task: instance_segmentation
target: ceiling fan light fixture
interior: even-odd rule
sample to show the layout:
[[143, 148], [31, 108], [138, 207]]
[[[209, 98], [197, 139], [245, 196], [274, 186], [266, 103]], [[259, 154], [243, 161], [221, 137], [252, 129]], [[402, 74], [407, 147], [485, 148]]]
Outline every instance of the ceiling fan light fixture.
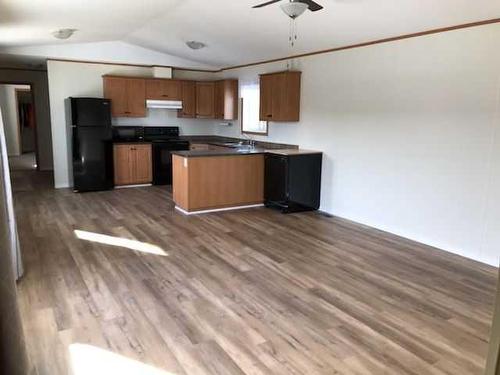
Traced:
[[308, 8], [308, 4], [302, 2], [296, 1], [291, 1], [281, 4], [280, 6], [283, 12], [289, 17], [293, 19], [295, 19], [304, 13]]
[[198, 41], [188, 41], [187, 40], [186, 45], [193, 50], [198, 50], [206, 47], [206, 44]]
[[52, 32], [52, 34], [55, 38], [63, 40], [70, 38], [77, 30], [77, 29], [68, 28], [64, 28]]

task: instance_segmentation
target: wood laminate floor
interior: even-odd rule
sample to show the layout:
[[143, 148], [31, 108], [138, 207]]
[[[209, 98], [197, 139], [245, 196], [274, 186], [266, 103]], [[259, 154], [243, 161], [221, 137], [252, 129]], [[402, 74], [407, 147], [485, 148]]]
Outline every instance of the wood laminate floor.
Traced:
[[150, 187], [80, 194], [50, 188], [50, 175], [13, 171], [15, 203], [27, 274], [18, 285], [20, 305], [31, 360], [40, 375], [67, 374], [72, 363], [76, 374], [261, 374], [415, 374], [481, 374], [486, 356], [496, 277], [496, 269], [388, 234], [336, 218], [329, 218], [316, 213], [286, 215], [264, 208], [187, 217], [174, 211], [170, 193], [166, 187]]

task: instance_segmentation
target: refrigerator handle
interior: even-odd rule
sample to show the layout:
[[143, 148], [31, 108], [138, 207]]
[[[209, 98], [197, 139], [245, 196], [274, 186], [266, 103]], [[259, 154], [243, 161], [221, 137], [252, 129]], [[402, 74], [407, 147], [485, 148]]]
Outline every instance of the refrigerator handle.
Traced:
[[81, 156], [80, 157], [80, 152], [79, 143], [77, 139], [77, 134], [75, 134], [75, 132], [77, 127], [73, 125], [71, 128], [72, 128], [72, 146], [73, 150], [72, 151], [73, 157], [73, 161], [76, 162], [80, 162]]

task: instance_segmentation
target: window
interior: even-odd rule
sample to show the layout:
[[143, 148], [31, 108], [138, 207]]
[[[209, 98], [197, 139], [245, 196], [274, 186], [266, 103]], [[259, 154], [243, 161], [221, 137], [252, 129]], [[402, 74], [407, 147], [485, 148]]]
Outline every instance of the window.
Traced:
[[260, 90], [259, 83], [255, 82], [251, 82], [249, 83], [243, 83], [241, 87], [241, 103], [242, 113], [241, 120], [242, 118], [241, 129], [242, 133], [267, 135], [268, 131], [268, 125], [267, 121], [260, 121]]

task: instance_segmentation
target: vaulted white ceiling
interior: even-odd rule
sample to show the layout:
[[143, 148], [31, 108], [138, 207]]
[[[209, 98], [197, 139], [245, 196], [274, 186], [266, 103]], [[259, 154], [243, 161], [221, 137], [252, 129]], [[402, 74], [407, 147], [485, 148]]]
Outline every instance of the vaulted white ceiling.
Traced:
[[[500, 17], [500, 1], [492, 0], [317, 0], [325, 9], [314, 13], [308, 11], [298, 19], [299, 40], [293, 50], [288, 45], [289, 20], [282, 12], [278, 4], [251, 10], [251, 6], [265, 0], [144, 0], [140, 1], [124, 0], [0, 0], [0, 47], [7, 47], [107, 41], [121, 41], [138, 45], [142, 47], [219, 67], [229, 66], [352, 44], [459, 24]], [[58, 28], [74, 28], [79, 30], [67, 41], [57, 41], [50, 33]], [[191, 51], [184, 43], [189, 40], [197, 40], [208, 44], [206, 49]]]

